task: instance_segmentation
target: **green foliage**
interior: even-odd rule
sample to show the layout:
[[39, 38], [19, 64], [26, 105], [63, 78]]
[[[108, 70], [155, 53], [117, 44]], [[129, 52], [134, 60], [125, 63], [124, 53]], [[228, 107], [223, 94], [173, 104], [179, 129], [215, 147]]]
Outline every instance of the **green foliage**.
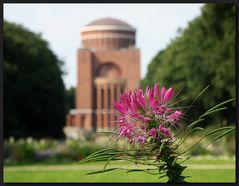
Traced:
[[230, 135], [228, 135], [226, 139], [222, 141], [223, 145], [223, 146], [225, 149], [228, 155], [236, 154], [236, 139], [235, 141], [236, 137], [236, 132], [235, 132]]
[[[190, 112], [187, 112], [187, 119], [193, 119], [194, 116], [211, 107], [222, 100], [227, 99], [231, 97], [235, 97], [235, 7], [231, 4], [207, 4], [202, 9], [201, 15], [189, 23], [186, 29], [182, 30], [178, 36], [163, 50], [158, 53], [153, 59], [149, 65], [147, 74], [144, 80], [142, 80], [142, 87], [156, 83], [167, 87], [172, 86], [177, 90], [183, 88], [183, 91], [178, 95], [178, 99], [183, 99], [189, 95], [192, 97], [196, 97], [200, 91], [207, 86], [210, 85], [210, 87], [194, 105], [195, 109], [190, 109]], [[213, 123], [222, 123], [223, 120], [229, 123], [235, 123], [235, 103], [231, 102], [228, 106], [228, 109], [223, 112], [223, 114], [218, 114], [214, 117], [206, 122], [203, 122], [202, 125]], [[190, 104], [190, 100], [188, 99], [183, 102], [186, 106]]]
[[4, 22], [4, 136], [5, 138], [10, 136], [21, 137], [31, 136], [39, 138], [40, 137], [63, 137], [62, 128], [65, 123], [66, 106], [65, 105], [65, 90], [62, 78], [63, 73], [61, 69], [63, 62], [57, 59], [54, 53], [50, 50], [47, 42], [41, 38], [40, 34], [36, 34], [19, 25], [5, 21]]
[[51, 139], [42, 139], [38, 140], [33, 138], [20, 139], [16, 140], [12, 137], [8, 140], [4, 140], [4, 165], [12, 165], [38, 163], [55, 163], [74, 162], [84, 158], [88, 156], [101, 148], [91, 142], [75, 140], [59, 141]]
[[66, 89], [66, 109], [67, 111], [71, 109], [75, 108], [75, 88], [73, 87], [68, 88], [70, 89]]
[[[25, 142], [24, 140], [18, 140], [14, 145], [11, 143], [8, 144], [5, 148], [5, 158], [11, 157], [11, 162], [15, 163], [20, 161], [25, 162], [31, 161], [34, 157], [34, 149], [33, 145], [30, 144]], [[9, 162], [9, 159], [8, 160]]]

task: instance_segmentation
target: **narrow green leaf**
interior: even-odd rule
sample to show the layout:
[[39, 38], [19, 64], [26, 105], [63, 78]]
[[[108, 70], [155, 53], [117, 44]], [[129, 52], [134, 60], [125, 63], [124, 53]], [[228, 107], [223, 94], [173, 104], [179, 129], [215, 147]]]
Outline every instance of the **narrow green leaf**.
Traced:
[[195, 121], [194, 122], [187, 126], [186, 130], [182, 132], [179, 132], [179, 133], [178, 137], [177, 135], [174, 135], [175, 138], [177, 136], [177, 139], [173, 142], [177, 142], [178, 140], [178, 143], [182, 140], [185, 135], [191, 131], [189, 130], [195, 126], [195, 125], [204, 120], [205, 119], [199, 119]]
[[185, 138], [181, 138], [183, 139], [177, 143], [179, 144], [176, 145], [177, 148], [184, 143], [189, 136], [195, 132], [199, 130], [202, 130], [200, 131], [204, 130], [204, 129], [200, 127], [196, 127], [196, 129], [195, 127], [192, 131], [191, 130]]
[[235, 98], [234, 98], [227, 100], [215, 106], [207, 111], [206, 112], [206, 113], [211, 111], [227, 103], [235, 100]]
[[105, 149], [98, 151], [94, 153], [93, 153], [85, 158], [85, 159], [82, 160], [78, 163], [82, 163], [86, 162], [91, 161], [94, 159], [99, 159], [99, 157], [107, 157], [108, 155], [108, 158], [112, 156], [112, 155], [121, 154], [122, 154], [123, 151], [121, 151], [113, 149]]
[[93, 162], [102, 161], [106, 161], [112, 156], [103, 156], [101, 157], [93, 158], [81, 161], [80, 163]]
[[177, 158], [175, 158], [172, 164], [174, 166], [177, 160]]
[[223, 137], [229, 133], [235, 130], [235, 127], [232, 127], [230, 130], [224, 133], [223, 133], [220, 135], [214, 138], [214, 140], [217, 140]]
[[127, 171], [127, 173], [134, 172], [145, 172], [152, 175], [158, 175], [158, 171], [157, 173], [150, 172], [150, 170], [158, 170], [156, 169], [131, 169]]
[[193, 101], [186, 111], [185, 110], [184, 115], [188, 110], [195, 102], [209, 87], [211, 85], [209, 85], [205, 87], [198, 95]]
[[235, 127], [232, 127], [232, 128], [225, 132], [213, 138], [213, 140], [206, 145], [197, 153], [195, 154], [199, 154], [204, 150], [211, 144], [217, 140], [221, 138], [235, 130]]
[[113, 158], [115, 158], [120, 155], [115, 155], [111, 157], [110, 157], [104, 166], [103, 170], [105, 171], [105, 170], [107, 166]]
[[157, 153], [161, 153], [162, 150], [164, 146], [165, 142], [165, 141], [160, 145], [159, 152]]
[[187, 129], [193, 128], [195, 125], [204, 120], [205, 119], [199, 119], [195, 121], [189, 125], [188, 125]]
[[182, 161], [177, 164], [181, 164], [185, 162], [185, 161], [190, 159], [190, 157], [185, 158], [183, 161]]
[[104, 171], [104, 170], [92, 172], [85, 174], [88, 175], [89, 175], [101, 173], [108, 172], [119, 169], [120, 168], [110, 168], [112, 169], [108, 169]]
[[223, 108], [216, 109], [209, 112], [204, 113], [204, 114], [199, 117], [200, 119], [210, 114], [223, 110], [227, 109], [227, 107], [221, 107]]
[[209, 136], [221, 131], [229, 129], [227, 130], [229, 130], [233, 127], [222, 127], [220, 128], [219, 128], [209, 132], [209, 133], [206, 134], [193, 145], [189, 148], [183, 152], [178, 155], [179, 156], [186, 153], [187, 152], [196, 146], [204, 139]]
[[110, 148], [106, 148], [108, 149], [103, 149], [95, 152], [86, 157], [85, 159], [96, 155], [99, 154], [110, 151], [112, 151], [112, 149]]
[[159, 179], [160, 179], [164, 177], [166, 177], [166, 175], [163, 175], [158, 178]]

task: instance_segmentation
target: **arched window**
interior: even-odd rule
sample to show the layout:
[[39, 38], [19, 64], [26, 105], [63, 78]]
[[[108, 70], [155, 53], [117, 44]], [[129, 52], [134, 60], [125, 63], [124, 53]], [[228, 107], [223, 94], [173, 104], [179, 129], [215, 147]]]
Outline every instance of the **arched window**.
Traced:
[[116, 65], [112, 63], [108, 63], [101, 65], [98, 70], [97, 76], [104, 77], [114, 78], [118, 78], [121, 77], [121, 73], [120, 68]]

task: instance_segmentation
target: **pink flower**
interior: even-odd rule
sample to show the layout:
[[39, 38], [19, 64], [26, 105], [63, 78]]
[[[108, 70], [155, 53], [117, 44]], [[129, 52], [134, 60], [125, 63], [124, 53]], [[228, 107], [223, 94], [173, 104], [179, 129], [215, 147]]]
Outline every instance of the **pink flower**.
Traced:
[[148, 99], [150, 96], [150, 89], [147, 85], [145, 92], [145, 95]]
[[154, 98], [159, 98], [160, 94], [159, 96], [159, 85], [157, 84], [155, 84], [153, 90], [153, 94]]
[[167, 121], [171, 122], [171, 123], [179, 120], [182, 116], [182, 112], [178, 111], [175, 111], [175, 112], [167, 117]]
[[142, 135], [140, 135], [139, 137], [138, 135], [137, 141], [142, 144], [144, 144], [146, 141], [146, 137]]
[[158, 107], [157, 114], [162, 115], [166, 112], [167, 109], [165, 105], [161, 105]]
[[153, 128], [151, 130], [150, 128], [149, 135], [150, 137], [151, 135], [154, 139], [156, 136], [156, 130], [157, 129]]
[[162, 87], [161, 92], [160, 99], [161, 97], [161, 102], [163, 102], [163, 98], [167, 89], [164, 87]]
[[131, 138], [132, 133], [133, 135], [134, 129], [134, 124], [129, 124], [127, 125], [128, 124], [124, 125], [119, 128], [119, 136], [125, 136], [129, 138], [130, 140]]
[[[152, 89], [146, 88], [145, 95], [149, 103], [149, 105], [153, 112], [158, 114], [161, 115], [165, 113], [166, 106], [165, 104], [170, 101], [173, 96], [174, 92], [173, 88], [165, 89], [167, 88], [163, 87], [162, 88], [160, 92], [159, 85], [157, 84], [156, 83]], [[163, 104], [165, 105], [162, 105]]]
[[[178, 120], [182, 117], [182, 113], [179, 111], [172, 112], [172, 108], [169, 108], [168, 103], [172, 98], [174, 94], [173, 88], [166, 89], [164, 86], [160, 89], [158, 84], [154, 84], [155, 85], [150, 89], [147, 85], [145, 92], [141, 89], [137, 89], [133, 91], [129, 91], [121, 95], [119, 101], [114, 103], [114, 108], [118, 111], [120, 116], [117, 121], [119, 125], [119, 137], [125, 137], [130, 144], [139, 143], [143, 146], [146, 141], [146, 135], [155, 138], [158, 132], [165, 137], [169, 137], [172, 135], [170, 129], [164, 127], [164, 124], [168, 122], [172, 123]], [[152, 119], [163, 124], [157, 128], [148, 129], [149, 123]], [[160, 138], [161, 136], [157, 136]]]
[[170, 130], [166, 128], [162, 125], [160, 125], [158, 129], [160, 133], [164, 134], [163, 135], [167, 137], [171, 137], [172, 135]]
[[173, 118], [177, 120], [179, 120], [182, 116], [182, 112], [178, 111], [175, 111], [172, 115]]
[[173, 97], [174, 93], [174, 92], [173, 88], [169, 88], [165, 93], [163, 96], [162, 101], [164, 103], [165, 103], [169, 102], [172, 97]]
[[120, 117], [119, 116], [118, 121], [120, 125], [125, 125], [126, 121], [124, 117]]
[[116, 109], [123, 114], [127, 113], [127, 111], [124, 106], [124, 105], [120, 103], [114, 102], [114, 108]]
[[171, 108], [167, 108], [166, 111], [166, 113], [171, 113], [172, 111], [172, 109]]
[[145, 108], [146, 106], [146, 101], [145, 101], [142, 89], [139, 89], [136, 93], [137, 96], [136, 97], [139, 104], [142, 108]]
[[145, 115], [137, 115], [136, 117], [142, 121], [146, 123], [150, 122], [151, 119], [148, 117], [143, 116]]

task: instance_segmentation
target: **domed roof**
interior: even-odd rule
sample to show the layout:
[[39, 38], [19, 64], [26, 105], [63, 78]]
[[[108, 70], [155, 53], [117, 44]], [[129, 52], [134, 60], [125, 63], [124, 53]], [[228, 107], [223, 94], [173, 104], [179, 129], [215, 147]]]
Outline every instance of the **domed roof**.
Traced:
[[121, 26], [125, 26], [133, 28], [132, 26], [125, 22], [121, 20], [113, 18], [101, 18], [103, 19], [98, 19], [88, 24], [87, 26], [91, 26], [102, 25], [114, 25]]

